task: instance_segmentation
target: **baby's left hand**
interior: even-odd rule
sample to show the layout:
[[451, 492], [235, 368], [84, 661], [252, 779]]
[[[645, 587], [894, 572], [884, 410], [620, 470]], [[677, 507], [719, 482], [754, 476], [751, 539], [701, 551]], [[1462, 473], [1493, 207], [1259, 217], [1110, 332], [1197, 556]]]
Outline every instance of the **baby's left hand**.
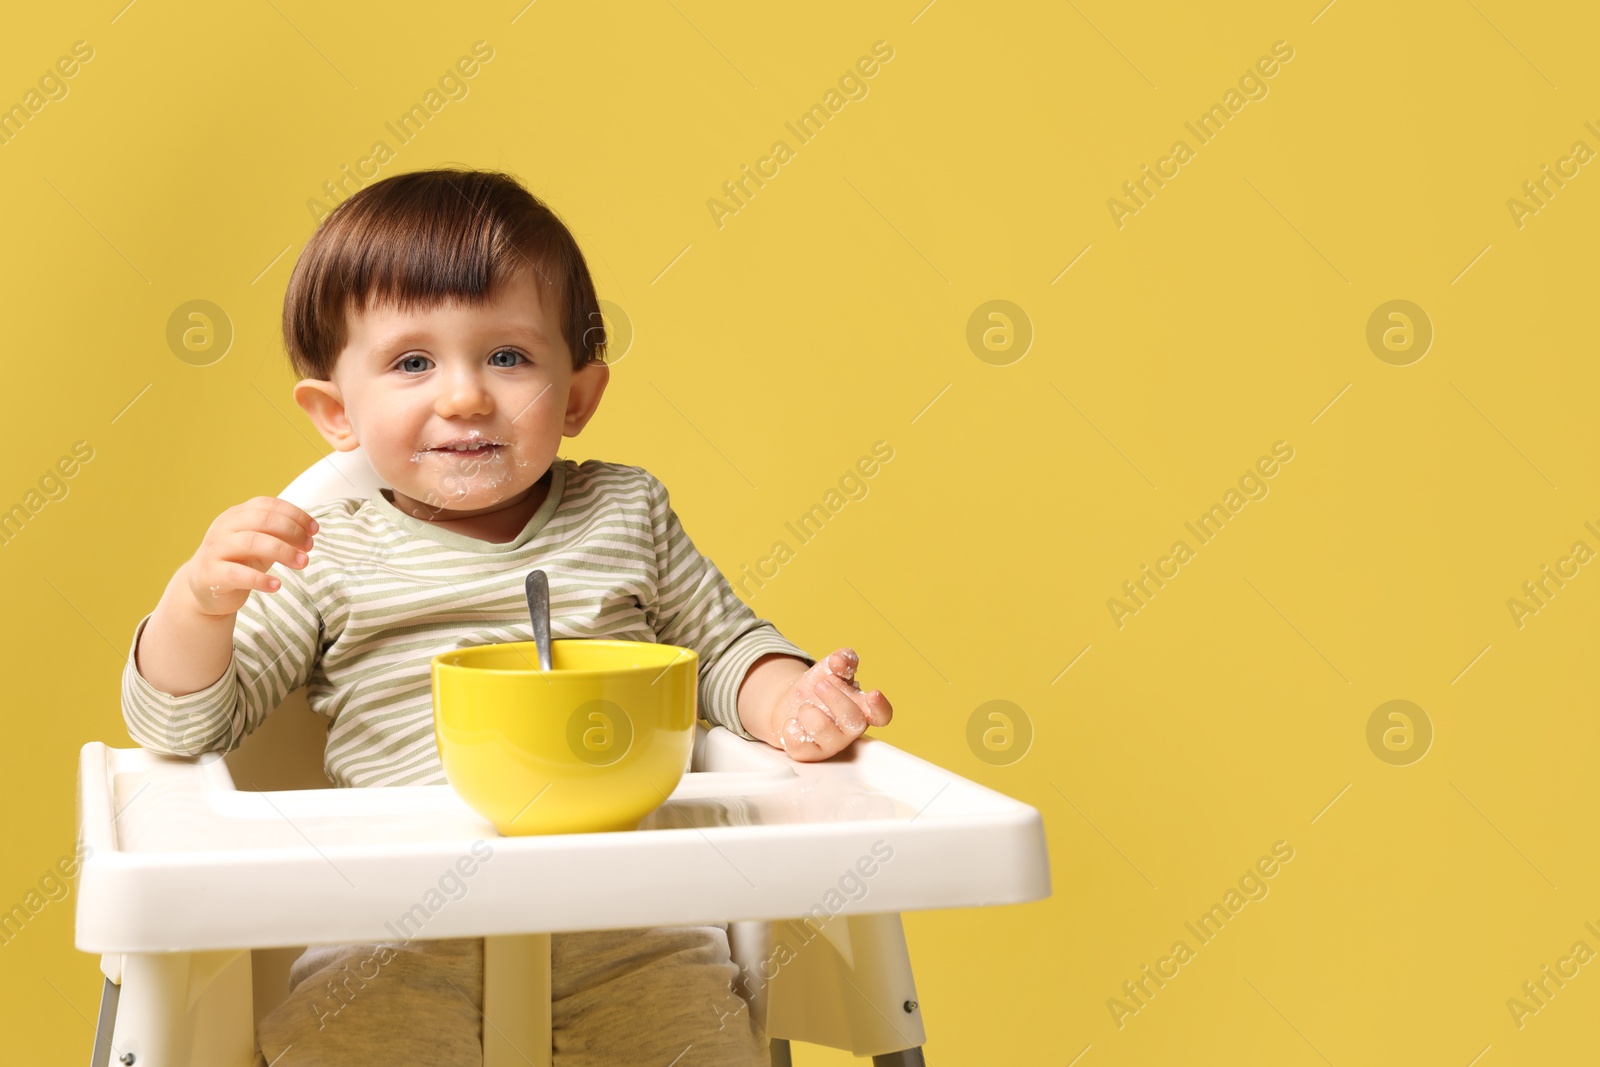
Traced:
[[823, 658], [799, 676], [780, 697], [773, 714], [779, 744], [791, 758], [802, 761], [813, 761], [825, 759], [846, 748], [870, 725], [883, 726], [890, 722], [893, 712], [889, 702], [879, 689], [864, 693], [854, 679], [859, 659], [853, 649], [844, 647]]

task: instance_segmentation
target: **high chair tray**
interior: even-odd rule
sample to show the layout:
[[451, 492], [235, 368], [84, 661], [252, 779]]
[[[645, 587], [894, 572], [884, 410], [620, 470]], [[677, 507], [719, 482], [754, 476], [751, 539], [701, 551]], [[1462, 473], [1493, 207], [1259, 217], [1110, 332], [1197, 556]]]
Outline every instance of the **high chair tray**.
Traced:
[[505, 837], [446, 785], [251, 792], [236, 789], [221, 753], [176, 758], [91, 741], [80, 750], [78, 839], [89, 848], [81, 863], [75, 945], [88, 953], [143, 953], [448, 938], [886, 912], [1027, 902], [1049, 896], [1051, 875], [1039, 811], [867, 735], [826, 762], [796, 762], [770, 746], [697, 723], [692, 766], [670, 798], [634, 831]]

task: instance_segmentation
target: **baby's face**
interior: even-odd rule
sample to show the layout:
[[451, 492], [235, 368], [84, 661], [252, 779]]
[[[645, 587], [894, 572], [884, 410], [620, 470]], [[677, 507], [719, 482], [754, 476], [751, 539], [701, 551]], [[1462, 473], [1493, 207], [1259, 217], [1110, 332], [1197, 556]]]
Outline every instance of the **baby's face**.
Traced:
[[363, 312], [347, 311], [347, 339], [329, 383], [307, 378], [296, 386], [295, 397], [338, 451], [349, 451], [359, 444], [378, 476], [394, 490], [398, 507], [433, 521], [451, 521], [499, 511], [525, 500], [556, 458], [562, 436], [576, 436], [597, 406], [610, 372], [604, 364], [589, 364], [576, 373], [551, 303], [539, 298], [549, 288], [530, 271], [491, 293], [491, 301], [477, 307], [451, 302], [405, 313], [392, 306], [376, 305]]

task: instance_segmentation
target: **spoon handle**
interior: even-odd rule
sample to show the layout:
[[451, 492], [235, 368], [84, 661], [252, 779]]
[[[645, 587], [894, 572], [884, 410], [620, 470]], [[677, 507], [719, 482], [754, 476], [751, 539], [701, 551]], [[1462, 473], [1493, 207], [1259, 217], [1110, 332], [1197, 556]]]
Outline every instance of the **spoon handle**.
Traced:
[[539, 660], [540, 669], [544, 671], [552, 670], [550, 634], [549, 591], [547, 574], [542, 570], [535, 569], [528, 574], [525, 584], [525, 588]]

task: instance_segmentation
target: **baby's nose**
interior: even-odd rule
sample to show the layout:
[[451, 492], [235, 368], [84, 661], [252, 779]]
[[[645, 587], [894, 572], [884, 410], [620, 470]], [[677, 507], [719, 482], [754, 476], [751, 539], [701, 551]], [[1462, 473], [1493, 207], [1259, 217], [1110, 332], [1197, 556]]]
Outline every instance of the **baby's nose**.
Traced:
[[445, 381], [436, 400], [436, 412], [445, 417], [485, 414], [494, 408], [492, 395], [475, 375], [466, 373], [453, 376]]

